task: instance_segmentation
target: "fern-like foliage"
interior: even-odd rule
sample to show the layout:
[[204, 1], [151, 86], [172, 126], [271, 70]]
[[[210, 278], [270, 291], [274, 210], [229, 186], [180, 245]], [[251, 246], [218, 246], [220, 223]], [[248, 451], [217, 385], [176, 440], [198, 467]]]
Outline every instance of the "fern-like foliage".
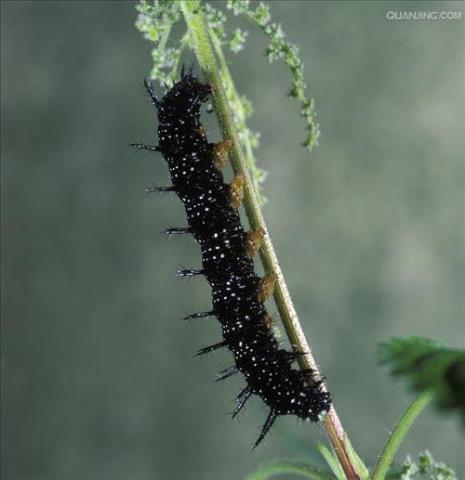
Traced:
[[438, 407], [443, 410], [458, 410], [461, 414], [465, 424], [465, 351], [446, 348], [435, 341], [419, 337], [411, 337], [407, 338], [394, 338], [380, 346], [379, 350], [381, 362], [390, 365], [393, 374], [402, 376], [407, 378], [414, 389], [420, 392], [430, 390], [434, 392]]

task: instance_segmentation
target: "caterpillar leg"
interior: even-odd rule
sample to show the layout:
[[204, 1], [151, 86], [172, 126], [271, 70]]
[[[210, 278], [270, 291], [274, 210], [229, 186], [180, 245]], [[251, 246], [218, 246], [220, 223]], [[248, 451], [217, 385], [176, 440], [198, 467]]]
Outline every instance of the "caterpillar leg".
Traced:
[[253, 258], [258, 251], [261, 245], [265, 232], [261, 227], [256, 228], [258, 229], [250, 230], [246, 235], [246, 239], [245, 241], [246, 253], [249, 258]]
[[229, 201], [231, 208], [238, 209], [242, 203], [244, 196], [244, 191], [245, 177], [241, 174], [237, 174], [229, 186]]
[[305, 352], [297, 351], [287, 351], [284, 357], [285, 361], [289, 364], [291, 364], [300, 357], [305, 355]]
[[272, 316], [268, 313], [266, 313], [262, 319], [262, 323], [269, 329], [272, 329], [273, 325], [273, 321]]
[[202, 138], [206, 140], [207, 134], [207, 132], [204, 126], [201, 125], [197, 130], [197, 131]]
[[214, 165], [217, 170], [221, 170], [225, 165], [228, 159], [228, 154], [230, 149], [232, 145], [232, 141], [229, 139], [227, 139], [214, 145], [213, 149], [214, 159]]
[[259, 280], [257, 297], [259, 302], [264, 303], [273, 294], [276, 282], [276, 277], [273, 273], [264, 277]]

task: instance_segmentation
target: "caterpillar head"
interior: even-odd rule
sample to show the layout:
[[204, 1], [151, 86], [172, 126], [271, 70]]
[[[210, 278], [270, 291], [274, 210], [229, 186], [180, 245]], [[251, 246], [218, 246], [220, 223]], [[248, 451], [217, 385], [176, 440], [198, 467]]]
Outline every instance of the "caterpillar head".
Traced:
[[[207, 98], [211, 93], [211, 86], [201, 83], [189, 70], [188, 74], [183, 72], [180, 80], [176, 83], [173, 86], [161, 101], [158, 106], [159, 118], [162, 123], [170, 123], [178, 121], [188, 122], [189, 118], [194, 119], [198, 119], [200, 108]], [[186, 111], [188, 115], [186, 118]]]

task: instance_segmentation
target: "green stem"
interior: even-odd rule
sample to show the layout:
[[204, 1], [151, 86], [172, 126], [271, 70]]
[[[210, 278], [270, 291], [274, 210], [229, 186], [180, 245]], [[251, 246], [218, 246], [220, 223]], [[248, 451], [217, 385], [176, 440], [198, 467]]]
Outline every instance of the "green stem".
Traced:
[[[260, 255], [267, 275], [273, 273], [276, 277], [276, 286], [274, 292], [274, 298], [284, 326], [292, 347], [296, 350], [306, 354], [299, 356], [300, 367], [304, 369], [309, 368], [313, 370], [316, 378], [321, 378], [317, 364], [312, 354], [295, 310], [270, 237], [260, 207], [247, 167], [247, 163], [240, 144], [237, 132], [218, 71], [216, 59], [208, 33], [201, 6], [199, 0], [181, 0], [180, 4], [191, 38], [192, 43], [200, 66], [212, 88], [213, 101], [224, 138], [230, 139], [232, 143], [231, 154], [231, 161], [234, 172], [243, 175], [245, 179], [244, 194], [244, 205], [251, 228], [262, 228], [265, 234], [260, 251]], [[343, 428], [333, 405], [324, 421], [327, 435], [346, 475], [349, 480], [358, 480], [360, 476], [348, 450]]]
[[[216, 34], [212, 31], [209, 31], [210, 35], [215, 52], [217, 56], [222, 74], [230, 92], [230, 97], [232, 102], [237, 109], [236, 116], [238, 119], [239, 127], [246, 131], [246, 116], [242, 100], [236, 88], [225, 57], [222, 49], [221, 42]], [[252, 179], [255, 191], [258, 197], [259, 202], [262, 203], [263, 201], [260, 197], [260, 187], [257, 175], [253, 172], [257, 173], [256, 161], [253, 152], [253, 147], [250, 139], [250, 135], [244, 135], [243, 144], [245, 150], [245, 154], [248, 167], [252, 173]]]
[[300, 475], [306, 478], [314, 480], [335, 480], [335, 477], [329, 473], [311, 465], [301, 462], [282, 460], [284, 461], [277, 461], [260, 466], [255, 472], [248, 476], [246, 480], [266, 480], [275, 475], [293, 474]]
[[416, 419], [432, 398], [432, 392], [424, 392], [417, 397], [408, 407], [400, 419], [385, 445], [376, 465], [372, 476], [372, 480], [384, 480], [391, 464], [398, 450], [400, 445]]
[[169, 38], [172, 26], [173, 25], [170, 25], [166, 26], [161, 36], [161, 37], [160, 41], [158, 45], [158, 49], [161, 51], [164, 51], [165, 49], [166, 44]]
[[182, 38], [179, 43], [179, 57], [176, 62], [171, 71], [170, 76], [173, 78], [177, 79], [179, 78], [182, 66], [182, 54], [185, 49], [189, 44], [189, 35], [187, 32]]

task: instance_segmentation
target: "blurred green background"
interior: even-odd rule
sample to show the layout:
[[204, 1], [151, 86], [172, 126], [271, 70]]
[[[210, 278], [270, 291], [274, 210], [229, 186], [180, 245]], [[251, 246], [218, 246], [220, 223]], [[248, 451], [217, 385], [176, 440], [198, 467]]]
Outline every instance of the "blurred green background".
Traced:
[[[191, 358], [196, 348], [220, 337], [216, 321], [185, 326], [178, 317], [209, 306], [209, 292], [202, 280], [181, 281], [173, 276], [179, 266], [199, 266], [199, 250], [191, 239], [169, 240], [158, 234], [165, 227], [185, 224], [180, 202], [169, 196], [155, 198], [144, 195], [144, 184], [168, 184], [167, 170], [160, 157], [134, 153], [126, 144], [136, 140], [153, 141], [155, 116], [140, 86], [151, 65], [149, 45], [135, 28], [135, 2], [44, 2], [5, 1], [1, 3], [2, 161], [2, 469], [3, 479], [191, 479], [216, 480], [240, 479], [262, 461], [279, 456], [306, 458], [315, 454], [311, 444], [325, 436], [320, 428], [283, 417], [260, 448], [249, 452], [266, 412], [256, 399], [236, 423], [229, 420], [233, 397], [243, 382], [238, 378], [221, 385], [211, 383], [215, 373], [232, 362], [225, 352], [201, 360]], [[465, 4], [461, 2], [307, 2], [271, 1], [272, 13], [302, 50], [310, 93], [316, 100], [322, 134], [319, 148], [310, 155], [297, 144], [305, 137], [297, 105], [284, 96], [291, 81], [284, 66], [268, 63], [261, 53], [266, 44], [260, 32], [251, 30], [245, 52], [229, 57], [238, 88], [253, 101], [256, 111], [249, 125], [262, 133], [259, 162], [268, 172], [265, 213], [280, 261], [309, 341], [334, 394], [335, 404], [357, 450], [369, 462], [373, 462], [394, 423], [412, 397], [402, 385], [376, 364], [375, 345], [390, 336], [417, 334], [436, 338], [456, 348], [465, 346], [465, 147], [463, 129], [465, 110]], [[430, 408], [411, 431], [398, 459], [429, 448], [437, 458], [465, 474], [465, 437], [457, 418], [440, 416]], [[462, 21], [387, 21], [387, 10], [462, 10]]]

